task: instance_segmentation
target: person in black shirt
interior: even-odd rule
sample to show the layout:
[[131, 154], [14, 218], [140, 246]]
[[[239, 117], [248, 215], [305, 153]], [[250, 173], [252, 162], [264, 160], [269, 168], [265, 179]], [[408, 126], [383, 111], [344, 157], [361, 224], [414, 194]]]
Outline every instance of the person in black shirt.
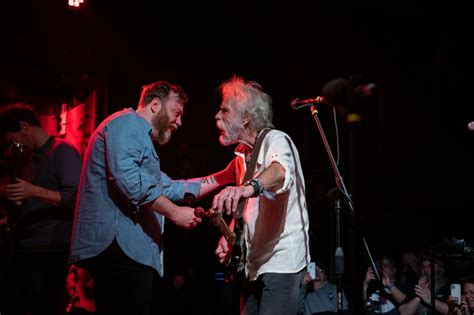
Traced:
[[11, 245], [8, 256], [4, 293], [0, 296], [0, 314], [47, 314], [51, 315], [63, 313], [65, 308], [65, 281], [68, 270], [67, 259], [77, 190], [82, 164], [80, 155], [73, 145], [63, 139], [51, 136], [41, 127], [36, 114], [32, 107], [25, 104], [12, 104], [0, 109], [0, 138], [10, 160], [7, 171], [11, 175], [0, 179], [0, 193], [1, 205], [8, 210], [8, 237]]

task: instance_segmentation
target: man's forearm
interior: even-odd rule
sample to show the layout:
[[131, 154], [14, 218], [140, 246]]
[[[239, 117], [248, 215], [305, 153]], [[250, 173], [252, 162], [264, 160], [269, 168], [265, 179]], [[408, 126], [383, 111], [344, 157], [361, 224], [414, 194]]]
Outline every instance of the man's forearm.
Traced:
[[227, 184], [227, 182], [225, 181], [219, 181], [215, 174], [204, 177], [200, 179], [200, 184], [201, 182], [200, 188], [200, 192], [198, 196], [197, 195], [198, 199], [202, 198], [209, 194], [211, 192], [218, 188]]
[[161, 195], [155, 199], [155, 200], [144, 205], [147, 209], [161, 214], [171, 221], [179, 227], [188, 229], [194, 227], [203, 220], [195, 216], [195, 209], [188, 207], [184, 206], [180, 207], [175, 204], [163, 195]]
[[435, 299], [435, 307], [436, 311], [441, 312], [439, 313], [446, 314], [449, 310], [449, 305], [441, 301]]
[[153, 201], [145, 205], [147, 208], [159, 213], [172, 220], [173, 220], [174, 216], [178, 210], [179, 207], [163, 195], [161, 195]]
[[392, 295], [397, 303], [401, 303], [405, 300], [406, 296], [407, 295], [400, 290], [394, 285], [392, 284], [391, 288], [390, 286], [389, 288], [392, 294]]
[[257, 177], [258, 181], [264, 186], [266, 190], [275, 192], [282, 187], [285, 179], [285, 169], [277, 162], [273, 163], [266, 169]]
[[199, 195], [197, 197], [198, 199], [202, 198], [213, 191], [221, 187], [234, 182], [234, 174], [228, 169], [226, 169], [221, 171], [202, 178], [200, 179], [201, 186]]
[[413, 298], [413, 299], [406, 303], [401, 305], [399, 308], [399, 310], [404, 312], [405, 313], [414, 313], [417, 309], [421, 302], [421, 298], [417, 296]]
[[34, 196], [40, 199], [49, 204], [51, 204], [55, 206], [59, 205], [61, 201], [61, 196], [60, 192], [47, 189], [39, 186], [35, 186], [34, 191]]

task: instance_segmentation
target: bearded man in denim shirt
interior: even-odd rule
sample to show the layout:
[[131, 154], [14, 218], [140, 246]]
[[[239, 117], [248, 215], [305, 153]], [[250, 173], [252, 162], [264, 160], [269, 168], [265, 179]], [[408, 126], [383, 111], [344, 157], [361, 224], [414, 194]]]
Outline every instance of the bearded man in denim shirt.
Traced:
[[94, 279], [94, 290], [98, 314], [150, 314], [152, 299], [152, 282], [158, 273], [163, 276], [161, 236], [165, 217], [172, 221], [178, 226], [184, 228], [193, 228], [202, 220], [194, 215], [194, 209], [186, 206], [178, 206], [171, 201], [183, 201], [186, 196], [199, 197], [227, 182], [226, 178], [218, 173], [202, 179], [173, 181], [160, 170], [160, 161], [154, 146], [154, 142], [160, 145], [167, 143], [173, 132], [181, 126], [181, 119], [187, 97], [182, 88], [163, 81], [159, 81], [143, 87], [137, 110], [130, 108], [114, 113], [102, 122], [91, 137], [85, 156], [78, 195], [72, 237], [70, 262], [89, 269]]

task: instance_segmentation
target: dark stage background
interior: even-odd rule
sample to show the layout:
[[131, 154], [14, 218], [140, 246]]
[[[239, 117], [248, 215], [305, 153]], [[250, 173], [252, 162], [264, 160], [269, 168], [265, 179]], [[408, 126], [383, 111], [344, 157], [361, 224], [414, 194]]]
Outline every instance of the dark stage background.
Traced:
[[[220, 170], [233, 157], [232, 148], [220, 148], [214, 119], [219, 103], [217, 89], [220, 83], [235, 74], [257, 81], [274, 99], [274, 124], [293, 138], [300, 152], [306, 179], [308, 204], [311, 220], [311, 246], [314, 259], [330, 259], [333, 253], [334, 233], [333, 210], [325, 195], [334, 185], [334, 176], [316, 126], [307, 108], [297, 111], [290, 108], [290, 99], [320, 96], [324, 85], [334, 79], [362, 75], [377, 87], [377, 95], [361, 100], [349, 109], [361, 114], [362, 120], [355, 124], [346, 123], [344, 114], [338, 113], [340, 140], [340, 169], [348, 187], [354, 194], [357, 224], [351, 220], [347, 209], [343, 209], [342, 233], [348, 271], [345, 277], [348, 283], [360, 282], [365, 272], [366, 255], [354, 231], [361, 228], [374, 255], [388, 254], [397, 257], [404, 250], [430, 246], [446, 238], [473, 239], [471, 216], [474, 202], [473, 179], [474, 132], [468, 132], [467, 124], [474, 119], [472, 99], [468, 94], [471, 74], [468, 70], [470, 55], [467, 21], [462, 16], [463, 8], [423, 1], [391, 2], [346, 2], [294, 1], [279, 4], [239, 1], [210, 3], [206, 2], [114, 1], [87, 0], [79, 10], [69, 9], [65, 0], [41, 1], [22, 1], [1, 3], [1, 43], [0, 78], [3, 102], [11, 97], [11, 87], [15, 86], [15, 97], [42, 103], [60, 103], [96, 88], [100, 94], [98, 120], [123, 107], [136, 106], [141, 85], [162, 79], [182, 85], [190, 97], [182, 127], [167, 145], [159, 149], [166, 172], [179, 176], [183, 151], [191, 160], [192, 166], [188, 173], [197, 176]], [[319, 117], [336, 156], [335, 130], [331, 108], [321, 105]], [[352, 143], [347, 136], [350, 128], [357, 133]]]

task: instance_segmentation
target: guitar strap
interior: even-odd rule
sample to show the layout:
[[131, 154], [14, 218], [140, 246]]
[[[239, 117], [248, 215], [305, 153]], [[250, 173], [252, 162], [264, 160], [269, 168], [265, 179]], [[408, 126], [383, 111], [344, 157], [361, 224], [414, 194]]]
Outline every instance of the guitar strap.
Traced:
[[[237, 256], [233, 254], [231, 262], [237, 269], [238, 272], [244, 269], [246, 258], [246, 247], [245, 240], [243, 237], [244, 226], [243, 215], [243, 211], [245, 207], [247, 200], [239, 202], [237, 209], [234, 214], [235, 221], [234, 224], [234, 233], [236, 235], [233, 248], [237, 247], [236, 246], [240, 247], [241, 254]], [[269, 128], [264, 128], [260, 133], [256, 141], [256, 143], [252, 152], [251, 157], [244, 175], [243, 183], [251, 179], [254, 173], [255, 168], [261, 145], [267, 133], [272, 130]], [[240, 261], [235, 261], [237, 259]]]

